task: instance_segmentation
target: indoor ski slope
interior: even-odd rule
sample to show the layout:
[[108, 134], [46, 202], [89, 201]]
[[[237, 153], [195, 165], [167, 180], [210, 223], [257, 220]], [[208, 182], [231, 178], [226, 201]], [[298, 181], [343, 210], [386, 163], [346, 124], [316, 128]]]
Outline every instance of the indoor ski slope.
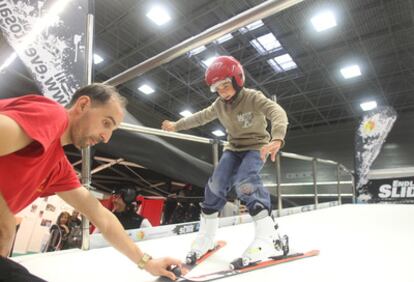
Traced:
[[[414, 281], [414, 205], [344, 205], [330, 208], [282, 217], [278, 219], [280, 230], [290, 236], [291, 249], [302, 251], [317, 249], [321, 251], [319, 256], [275, 266], [228, 278], [220, 281], [255, 281], [282, 281], [286, 282], [299, 281], [327, 281], [394, 281], [399, 282]], [[139, 270], [135, 265], [112, 248], [105, 248], [88, 251], [73, 250], [44, 254], [23, 256], [15, 258], [33, 273], [49, 281], [144, 281], [164, 281]], [[227, 267], [228, 262], [240, 255], [253, 238], [253, 223], [248, 223], [219, 229], [217, 239], [226, 240], [228, 245], [193, 271], [200, 273], [219, 270]], [[142, 249], [155, 257], [167, 255], [183, 259], [195, 233], [185, 235], [151, 240], [139, 243]]]

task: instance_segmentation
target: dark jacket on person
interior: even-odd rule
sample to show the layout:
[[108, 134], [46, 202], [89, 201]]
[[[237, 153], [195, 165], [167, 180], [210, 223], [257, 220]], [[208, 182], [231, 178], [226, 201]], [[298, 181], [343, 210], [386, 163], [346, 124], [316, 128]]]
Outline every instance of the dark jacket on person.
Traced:
[[131, 211], [115, 212], [114, 213], [114, 214], [118, 219], [124, 228], [125, 229], [134, 229], [141, 228], [141, 225], [144, 219], [145, 218], [141, 216], [132, 210]]

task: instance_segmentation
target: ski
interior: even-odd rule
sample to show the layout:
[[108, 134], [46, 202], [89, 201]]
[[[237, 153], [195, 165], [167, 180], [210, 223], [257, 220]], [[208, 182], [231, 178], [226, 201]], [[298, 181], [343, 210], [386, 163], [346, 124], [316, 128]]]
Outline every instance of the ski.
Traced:
[[202, 256], [193, 263], [191, 264], [187, 263], [183, 266], [190, 270], [204, 261], [215, 253], [226, 245], [226, 242], [220, 240], [215, 243], [215, 247]]
[[198, 282], [204, 282], [216, 280], [245, 273], [275, 265], [297, 260], [300, 259], [311, 257], [319, 255], [319, 250], [314, 250], [303, 253], [297, 253], [284, 256], [271, 257], [271, 259], [266, 261], [250, 265], [240, 269], [236, 269], [232, 270], [233, 269], [224, 270], [197, 276], [192, 276], [188, 274], [184, 276], [181, 276], [179, 281]]
[[[208, 258], [214, 254], [226, 245], [226, 241], [224, 241], [220, 240], [215, 243], [215, 247], [211, 250], [209, 251], [200, 258], [196, 260], [193, 264], [187, 263], [182, 265], [182, 268], [186, 270], [185, 272], [187, 273], [200, 264]], [[182, 277], [182, 271], [180, 267], [175, 266], [170, 269], [170, 271], [171, 271], [178, 277]], [[166, 279], [159, 278], [162, 279], [159, 281], [163, 281]]]

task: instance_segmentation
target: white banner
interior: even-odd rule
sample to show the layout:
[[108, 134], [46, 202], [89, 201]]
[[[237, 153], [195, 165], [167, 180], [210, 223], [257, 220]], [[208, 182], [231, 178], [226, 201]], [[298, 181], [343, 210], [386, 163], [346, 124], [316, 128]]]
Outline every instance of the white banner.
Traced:
[[86, 22], [88, 10], [88, 0], [57, 0], [51, 1], [29, 0], [0, 0], [0, 27], [9, 44], [15, 51], [17, 55], [26, 66], [44, 95], [64, 105], [68, 104], [72, 95], [77, 88], [86, 84], [85, 69], [85, 60]]
[[355, 162], [356, 184], [356, 189], [358, 193], [358, 200], [365, 201], [371, 198], [371, 197], [366, 189], [364, 189], [364, 185], [368, 182], [368, 174], [372, 164], [379, 154], [387, 136], [391, 130], [395, 121], [396, 121], [397, 115], [394, 109], [390, 107], [383, 107], [372, 111], [364, 115], [355, 135]]

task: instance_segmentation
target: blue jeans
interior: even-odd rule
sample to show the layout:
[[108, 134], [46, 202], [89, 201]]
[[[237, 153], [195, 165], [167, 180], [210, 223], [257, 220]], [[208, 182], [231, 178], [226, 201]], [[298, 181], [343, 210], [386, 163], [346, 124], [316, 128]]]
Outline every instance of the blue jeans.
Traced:
[[217, 166], [205, 187], [205, 197], [202, 206], [203, 210], [216, 211], [220, 211], [224, 206], [227, 200], [226, 199], [227, 194], [235, 187], [238, 198], [245, 202], [250, 214], [254, 214], [257, 208], [271, 210], [270, 196], [268, 190], [264, 187], [259, 174], [264, 164], [260, 157], [260, 151], [256, 150], [237, 152], [226, 150], [223, 154]]

